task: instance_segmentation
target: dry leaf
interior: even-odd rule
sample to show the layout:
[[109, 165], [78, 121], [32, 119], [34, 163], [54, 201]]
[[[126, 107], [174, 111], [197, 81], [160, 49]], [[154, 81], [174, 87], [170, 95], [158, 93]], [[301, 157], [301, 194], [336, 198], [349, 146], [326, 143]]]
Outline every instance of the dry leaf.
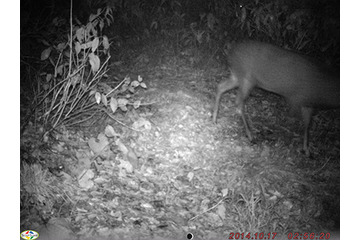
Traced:
[[119, 168], [122, 169], [126, 169], [124, 170], [128, 173], [132, 173], [133, 171], [133, 167], [129, 161], [121, 160], [120, 159], [120, 163]]
[[225, 204], [220, 204], [217, 208], [217, 213], [221, 218], [222, 219], [224, 220], [226, 216], [226, 209], [224, 205]]
[[108, 137], [116, 137], [121, 135], [117, 133], [116, 132], [112, 126], [111, 125], [107, 125], [105, 129], [105, 135]]
[[88, 142], [89, 146], [93, 152], [97, 154], [101, 152], [108, 144], [109, 143], [106, 136], [104, 134], [100, 133], [98, 136], [98, 141], [95, 140], [95, 138], [90, 138]]

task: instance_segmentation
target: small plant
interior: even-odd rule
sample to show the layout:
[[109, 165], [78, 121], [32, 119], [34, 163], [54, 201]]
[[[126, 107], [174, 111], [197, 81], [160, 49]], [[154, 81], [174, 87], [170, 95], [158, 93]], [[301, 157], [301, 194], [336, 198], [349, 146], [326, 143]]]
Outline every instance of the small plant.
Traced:
[[[96, 14], [91, 14], [86, 25], [72, 24], [72, 18], [70, 18], [70, 31], [66, 40], [51, 44], [44, 40], [43, 43], [49, 46], [41, 53], [41, 60], [49, 64], [46, 71], [41, 74], [42, 78], [37, 96], [39, 100], [41, 118], [45, 124], [54, 128], [60, 124], [71, 124], [78, 120], [82, 120], [84, 115], [92, 112], [92, 105], [89, 99], [89, 93], [106, 73], [108, 69], [108, 61], [110, 57], [109, 49], [110, 45], [108, 38], [101, 33], [106, 24], [109, 25], [112, 21], [112, 9], [108, 7], [104, 9], [98, 9]], [[64, 22], [56, 18], [52, 23], [56, 25]]]
[[[140, 86], [145, 89], [147, 88], [146, 84], [143, 81], [142, 77], [139, 75], [137, 80], [131, 80], [129, 76], [125, 77], [124, 80], [113, 89], [111, 89], [106, 83], [101, 85], [110, 91], [106, 93], [102, 93], [97, 90], [92, 90], [89, 95], [94, 95], [97, 104], [103, 104], [104, 107], [110, 107], [111, 110], [114, 114], [119, 107], [124, 112], [128, 110], [126, 105], [132, 105], [136, 110], [141, 104], [141, 100], [134, 101], [132, 104], [129, 100], [136, 90], [136, 88]], [[119, 96], [121, 97], [116, 97]], [[110, 97], [110, 102], [109, 100]]]

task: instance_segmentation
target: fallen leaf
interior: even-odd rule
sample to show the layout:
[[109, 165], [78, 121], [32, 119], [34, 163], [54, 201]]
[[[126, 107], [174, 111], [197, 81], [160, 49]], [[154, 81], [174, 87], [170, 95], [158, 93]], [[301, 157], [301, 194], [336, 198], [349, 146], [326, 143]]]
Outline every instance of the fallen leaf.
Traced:
[[133, 172], [133, 168], [132, 164], [128, 161], [124, 160], [120, 160], [119, 168], [122, 169], [126, 169], [124, 170], [128, 173], [132, 173]]
[[85, 189], [89, 189], [93, 187], [94, 186], [94, 182], [91, 180], [94, 176], [95, 175], [93, 171], [91, 170], [85, 170], [86, 172], [81, 174], [80, 177], [81, 177], [78, 181], [79, 184], [81, 188]]
[[189, 181], [193, 181], [192, 180], [194, 176], [194, 173], [193, 172], [189, 172], [187, 176]]
[[227, 196], [228, 192], [228, 188], [223, 189], [221, 190], [222, 194], [223, 197]]
[[105, 135], [108, 137], [116, 137], [121, 135], [117, 133], [116, 132], [112, 126], [111, 125], [107, 125], [105, 129]]
[[131, 147], [126, 148], [128, 149], [128, 153], [126, 155], [126, 159], [131, 163], [134, 168], [137, 168], [139, 164], [138, 158], [134, 151]]
[[108, 144], [109, 143], [106, 136], [104, 134], [100, 133], [97, 138], [98, 140], [97, 142], [95, 138], [90, 138], [88, 142], [89, 146], [93, 152], [97, 154], [101, 152]]
[[151, 130], [151, 123], [147, 120], [144, 118], [140, 118], [132, 124], [132, 127], [135, 129], [141, 129], [139, 128], [143, 127], [147, 130]]
[[115, 143], [119, 148], [121, 152], [125, 155], [127, 154], [129, 150], [127, 148], [121, 141], [122, 140], [118, 139], [115, 141]]
[[226, 216], [226, 209], [224, 205], [225, 204], [220, 204], [217, 208], [217, 213], [220, 217], [220, 218], [224, 220]]

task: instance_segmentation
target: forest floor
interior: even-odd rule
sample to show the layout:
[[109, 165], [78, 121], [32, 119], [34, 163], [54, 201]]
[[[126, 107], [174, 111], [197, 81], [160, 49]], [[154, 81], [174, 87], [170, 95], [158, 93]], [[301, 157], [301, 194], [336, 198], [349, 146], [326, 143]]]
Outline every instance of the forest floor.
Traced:
[[44, 150], [40, 130], [30, 124], [21, 139], [24, 159], [36, 158], [44, 163], [26, 166], [36, 172], [52, 175], [50, 182], [37, 184], [61, 186], [62, 201], [45, 206], [43, 212], [33, 212], [29, 209], [22, 209], [21, 229], [33, 229], [46, 239], [107, 239], [193, 239], [242, 239], [247, 237], [253, 239], [280, 239], [280, 235], [293, 234], [291, 240], [298, 234], [313, 233], [320, 237], [338, 230], [340, 225], [340, 122], [339, 110], [320, 112], [314, 116], [310, 134], [310, 159], [302, 152], [303, 124], [297, 117], [290, 116], [287, 103], [279, 96], [256, 89], [251, 94], [247, 102], [247, 116], [256, 137], [255, 143], [251, 143], [246, 137], [244, 127], [235, 103], [235, 91], [230, 91], [222, 96], [217, 125], [211, 121], [217, 84], [228, 77], [229, 73], [225, 66], [210, 61], [197, 64], [186, 54], [175, 55], [159, 52], [159, 47], [148, 45], [133, 51], [134, 60], [126, 62], [122, 57], [113, 57], [106, 82], [109, 86], [116, 86], [127, 75], [134, 79], [140, 74], [148, 88], [135, 92], [134, 99], [144, 103], [139, 108], [113, 114], [113, 118], [105, 117], [90, 126], [62, 127], [53, 133]]

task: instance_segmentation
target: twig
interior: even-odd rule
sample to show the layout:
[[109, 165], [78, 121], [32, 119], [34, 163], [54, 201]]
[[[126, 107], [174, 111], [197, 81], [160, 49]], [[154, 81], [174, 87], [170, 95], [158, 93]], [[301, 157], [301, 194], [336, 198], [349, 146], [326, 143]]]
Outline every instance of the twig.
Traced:
[[[141, 103], [140, 106], [144, 106], [151, 105], [157, 103], [157, 101], [153, 102], [147, 103]], [[131, 105], [132, 106], [136, 104], [132, 103], [127, 103], [127, 105]]]
[[118, 123], [132, 130], [138, 132], [142, 132], [140, 131], [135, 129], [128, 126], [124, 123], [115, 118], [116, 117], [112, 115], [106, 111], [104, 111], [108, 116]]
[[105, 95], [108, 96], [117, 89], [125, 82], [126, 78], [124, 78], [123, 81], [122, 81], [113, 89], [108, 93]]
[[188, 220], [191, 221], [204, 214], [207, 212], [208, 212], [215, 208], [222, 202], [227, 198], [224, 198], [222, 199], [216, 204], [212, 207], [206, 210], [190, 219]]
[[73, 1], [71, 0], [70, 5], [70, 49], [69, 64], [70, 62], [69, 66], [69, 70], [68, 75], [69, 76], [71, 75], [72, 67], [72, 57], [73, 43], [72, 45], [73, 41], [73, 32], [72, 15], [73, 5]]

